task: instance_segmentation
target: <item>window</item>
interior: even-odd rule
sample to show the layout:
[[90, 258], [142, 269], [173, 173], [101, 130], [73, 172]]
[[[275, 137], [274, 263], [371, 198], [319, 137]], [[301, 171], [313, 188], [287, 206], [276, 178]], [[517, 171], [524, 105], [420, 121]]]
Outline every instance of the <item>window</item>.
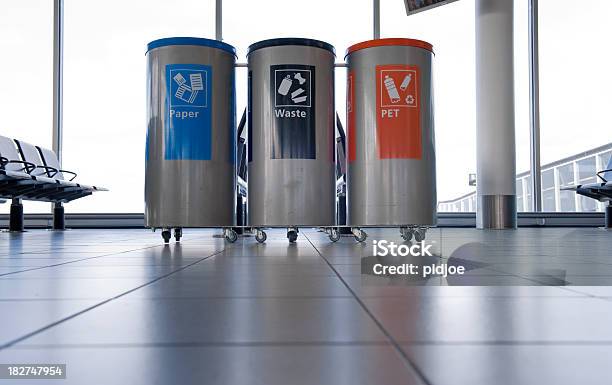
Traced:
[[[0, 135], [21, 140], [49, 148], [52, 146], [53, 92], [53, 2], [46, 0], [19, 1], [4, 2], [0, 14], [0, 49], [2, 56], [0, 63], [0, 78], [2, 85], [0, 96], [0, 113], [2, 120], [0, 127]], [[24, 201], [24, 210], [29, 213], [36, 212], [50, 212], [50, 203]], [[10, 203], [0, 205], [0, 212], [8, 214]]]
[[524, 188], [526, 200], [524, 208], [525, 208], [525, 211], [533, 211], [532, 190], [532, 180], [531, 176], [526, 176], [524, 180]]
[[[566, 157], [575, 157], [569, 165], [560, 165], [558, 170], [560, 187], [584, 183], [594, 182], [595, 169], [604, 167], [602, 162], [596, 164], [594, 155], [580, 160], [579, 155], [612, 142], [612, 134], [608, 113], [612, 100], [612, 71], [612, 53], [607, 48], [612, 31], [612, 25], [609, 21], [609, 16], [612, 12], [612, 2], [605, 0], [592, 0], [578, 6], [574, 0], [558, 0], [539, 2], [540, 87], [541, 125], [541, 160], [543, 164], [554, 162]], [[585, 197], [576, 197], [575, 193], [568, 191], [559, 191], [559, 211], [589, 211], [602, 210], [603, 206], [596, 201]], [[548, 201], [550, 193], [546, 191], [544, 207], [548, 211], [551, 207]], [[584, 55], [585, 61], [576, 61], [576, 55]], [[576, 168], [574, 181], [574, 163]]]
[[595, 177], [596, 171], [596, 156], [590, 156], [577, 162], [578, 174], [578, 184], [591, 183], [595, 182], [596, 176]]
[[[79, 172], [79, 180], [86, 184], [94, 184], [106, 187], [111, 191], [97, 194], [94, 198], [82, 198], [66, 206], [67, 212], [144, 212], [144, 160], [146, 125], [145, 95], [146, 91], [146, 67], [145, 52], [147, 43], [158, 38], [177, 36], [190, 36], [214, 38], [214, 0], [147, 1], [143, 0], [125, 1], [116, 0], [94, 1], [65, 0], [64, 99], [64, 167], [68, 169], [73, 168]], [[50, 64], [45, 67], [47, 72]]]
[[[596, 177], [595, 175], [596, 171], [596, 156], [590, 156], [590, 157], [577, 161], [576, 164], [578, 172], [577, 173], [577, 184], [596, 183]], [[586, 197], [582, 196], [578, 196], [578, 201], [579, 207], [578, 211], [597, 211], [598, 207], [598, 204], [596, 200]]]
[[555, 189], [555, 193], [559, 192], [559, 211], [576, 211], [575, 199], [575, 195], [576, 195], [574, 191], [564, 191], [563, 188], [566, 187], [571, 187], [575, 185], [574, 180], [574, 162], [561, 166], [557, 168], [558, 182], [559, 190]]
[[517, 179], [516, 183], [517, 199], [517, 211], [524, 211], [524, 204], [525, 198], [523, 192], [523, 187], [524, 179]]
[[[74, 202], [67, 206], [68, 212], [143, 212], [145, 113], [145, 43], [160, 37], [179, 36], [214, 37], [214, 0], [177, 0], [84, 2], [75, 0], [65, 0], [64, 125], [64, 168], [77, 170], [81, 182], [107, 187], [112, 191]], [[612, 144], [612, 135], [606, 113], [612, 102], [612, 53], [605, 49], [606, 37], [612, 35], [612, 25], [606, 21], [612, 10], [612, 1], [592, 0], [587, 6], [575, 7], [572, 0], [540, 1], [540, 77], [542, 190], [544, 211], [602, 211], [603, 204], [562, 189], [573, 185], [596, 182], [595, 172], [610, 166], [610, 147], [594, 151], [598, 147]], [[468, 174], [475, 171], [475, 138], [474, 1], [465, 0], [407, 17], [402, 1], [383, 1], [381, 12], [381, 37], [411, 37], [431, 42], [436, 52], [434, 67], [438, 193], [440, 211], [475, 211], [474, 188], [468, 185]], [[7, 59], [0, 62], [4, 93], [0, 93], [0, 107], [4, 120], [0, 134], [51, 148], [52, 108], [53, 2], [45, 0], [6, 3], [0, 16], [0, 33], [11, 38], [0, 40], [0, 48]], [[315, 1], [307, 2], [267, 0], [256, 2], [224, 0], [224, 40], [237, 47], [238, 61], [245, 62], [247, 46], [261, 39], [292, 36], [315, 38], [329, 42], [336, 47], [338, 62], [343, 61], [346, 48], [351, 44], [372, 38], [372, 1], [336, 2]], [[529, 162], [529, 101], [527, 27], [527, 0], [515, 1], [515, 88], [517, 173], [517, 203], [519, 212], [532, 210]], [[336, 109], [345, 123], [345, 68], [336, 70]], [[237, 71], [237, 110], [239, 115], [246, 107], [246, 70], [240, 67]], [[25, 202], [27, 212], [49, 212], [49, 203]], [[583, 52], [588, 62], [575, 64], [575, 52]], [[9, 212], [6, 203], [0, 209]]]
[[528, 212], [533, 210], [533, 203], [531, 200], [531, 177], [523, 173], [521, 177], [517, 178], [517, 212]]
[[609, 151], [598, 156], [599, 161], [598, 166], [598, 170], [596, 171], [601, 171], [607, 169], [612, 169], [612, 151]]
[[554, 176], [554, 169], [550, 169], [542, 172], [542, 193], [543, 207], [543, 211], [556, 211], [555, 187]]

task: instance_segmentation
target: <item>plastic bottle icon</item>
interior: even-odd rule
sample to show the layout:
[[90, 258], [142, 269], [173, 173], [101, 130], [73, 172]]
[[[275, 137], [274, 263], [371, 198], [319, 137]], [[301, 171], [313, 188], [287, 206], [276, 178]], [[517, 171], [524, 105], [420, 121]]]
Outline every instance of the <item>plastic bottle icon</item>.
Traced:
[[278, 89], [278, 93], [284, 96], [286, 96], [288, 93], [290, 89], [293, 82], [291, 79], [290, 75], [287, 75], [282, 81]]
[[411, 81], [412, 75], [409, 74], [405, 76], [400, 86], [400, 88], [402, 91], [406, 90], [406, 89], [409, 85]]
[[394, 79], [387, 75], [385, 77], [384, 84], [388, 94], [391, 100], [391, 103], [396, 103], [400, 101], [400, 96], [395, 83]]

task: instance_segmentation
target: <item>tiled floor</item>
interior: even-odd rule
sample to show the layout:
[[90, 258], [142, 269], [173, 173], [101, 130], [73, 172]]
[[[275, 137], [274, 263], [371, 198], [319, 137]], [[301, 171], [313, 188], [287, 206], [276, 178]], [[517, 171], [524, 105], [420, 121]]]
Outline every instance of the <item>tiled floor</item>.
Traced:
[[[349, 236], [332, 245], [323, 232], [302, 229], [297, 244], [289, 245], [282, 230], [268, 230], [268, 243], [260, 245], [250, 236], [230, 245], [215, 236], [216, 230], [186, 230], [182, 243], [163, 246], [159, 235], [142, 230], [73, 230], [64, 232], [30, 231], [23, 234], [0, 233], [0, 363], [67, 363], [67, 380], [47, 382], [55, 384], [309, 384], [497, 384], [608, 384], [612, 355], [612, 233], [599, 229], [524, 228], [514, 231], [481, 231], [473, 229], [434, 229], [428, 235], [442, 261], [467, 265], [468, 273], [461, 277], [406, 281], [361, 274], [361, 262], [372, 255], [372, 243], [358, 244]], [[401, 241], [397, 230], [368, 230], [369, 238]]]

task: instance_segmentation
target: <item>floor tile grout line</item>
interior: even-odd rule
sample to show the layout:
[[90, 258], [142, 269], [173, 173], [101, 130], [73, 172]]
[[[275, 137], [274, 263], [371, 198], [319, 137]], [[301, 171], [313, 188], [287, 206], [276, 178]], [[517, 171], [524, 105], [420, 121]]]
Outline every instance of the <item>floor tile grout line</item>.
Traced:
[[[304, 296], [288, 295], [284, 296], [280, 295], [244, 296], [202, 296], [180, 297], [175, 296], [161, 297], [152, 296], [144, 297], [138, 297], [138, 301], [156, 301], [177, 300], [196, 301], [207, 300], [230, 299], [286, 299], [290, 300], [297, 299], [320, 299], [343, 298], [352, 298], [350, 293], [346, 295], [310, 296]], [[11, 299], [0, 299], [0, 302], [49, 302], [72, 301], [80, 301], [104, 299], [100, 297], [76, 297], [72, 298], [27, 298], [21, 299], [17, 298]], [[567, 297], [558, 297], [561, 298], [569, 298]]]
[[[177, 296], [156, 296], [138, 297], [139, 301], [193, 300], [194, 301], [224, 299], [286, 299], [290, 300], [295, 299], [318, 299], [341, 298], [354, 298], [349, 292], [347, 295], [270, 295], [234, 296], [223, 296], [219, 295], [179, 297]], [[589, 299], [598, 299], [608, 301], [612, 301], [612, 297], [608, 296], [596, 296], [592, 297], [584, 295], [580, 296], [556, 295], [558, 296], [521, 296], [499, 295], [467, 296], [462, 295], [452, 296], [433, 296], [424, 296], [426, 298], [465, 299], [519, 299], [523, 300], [528, 299], [537, 299], [541, 300], [556, 299], [580, 300]], [[0, 298], [0, 302], [50, 302], [73, 301], [81, 301], [103, 299], [102, 297], [68, 297], [64, 298]], [[365, 295], [361, 298], [370, 299], [375, 299], [379, 298], [390, 299], [405, 299], [419, 297], [415, 295]]]
[[[567, 291], [572, 293], [581, 295], [582, 297], [593, 298], [598, 298], [597, 296], [589, 293], [583, 292], [573, 289], [566, 286], [556, 285], [550, 285], [545, 282], [532, 278], [513, 273], [506, 273], [510, 276], [513, 276], [525, 280], [540, 284], [540, 285], [550, 287], [554, 287], [564, 291]], [[503, 271], [492, 268], [489, 270], [495, 271], [504, 272]]]
[[31, 349], [42, 349], [65, 348], [69, 349], [78, 348], [119, 348], [174, 347], [296, 347], [319, 346], [376, 346], [391, 347], [390, 343], [386, 341], [315, 341], [246, 341], [226, 342], [218, 341], [170, 342], [136, 343], [120, 343], [100, 344], [96, 343], [76, 344], [23, 344], [13, 347], [12, 349], [26, 350]]
[[156, 278], [150, 281], [129, 290], [93, 305], [45, 326], [1, 345], [0, 346], [0, 350], [8, 348], [33, 336], [78, 316], [112, 301], [120, 298], [142, 288], [150, 285], [183, 270], [184, 270], [196, 264], [206, 260], [225, 251], [223, 249], [200, 259], [194, 262], [179, 268]]
[[605, 340], [593, 341], [583, 340], [553, 341], [545, 341], [541, 340], [525, 341], [500, 340], [482, 341], [443, 341], [411, 340], [401, 340], [397, 342], [402, 345], [427, 346], [491, 346], [612, 346], [612, 340]]
[[339, 273], [336, 269], [319, 250], [304, 232], [304, 236], [315, 250], [333, 271], [367, 315], [369, 316], [389, 341], [396, 351], [403, 359], [408, 368], [413, 371], [422, 382], [427, 385], [432, 385], [423, 372], [409, 357], [407, 354], [382, 324], [374, 315], [361, 299]]
[[[391, 347], [391, 343], [387, 341], [318, 341], [242, 341], [231, 342], [213, 341], [167, 342], [137, 343], [91, 343], [59, 344], [22, 344], [11, 348], [14, 349], [25, 350], [40, 349], [72, 349], [87, 348], [114, 349], [119, 348], [194, 347], [288, 347], [311, 346], [387, 346]], [[419, 341], [402, 340], [397, 341], [400, 345], [425, 346], [520, 346], [539, 346], [544, 347], [549, 346], [553, 347], [564, 346], [612, 346], [612, 340], [600, 341], [425, 341]]]
[[160, 245], [153, 245], [155, 246], [150, 246], [129, 250], [107, 254], [94, 256], [80, 259], [76, 259], [60, 263], [44, 266], [33, 267], [28, 269], [6, 273], [0, 274], [0, 278], [7, 276], [26, 272], [39, 270], [47, 268], [55, 267], [83, 261], [99, 258], [106, 257], [123, 254], [136, 251], [145, 250], [153, 248], [160, 247]]
[[[164, 246], [162, 245], [151, 245], [149, 246], [117, 252], [115, 252], [108, 254], [98, 255], [90, 257], [78, 259], [75, 259], [61, 263], [44, 266], [33, 267], [28, 269], [11, 272], [5, 273], [0, 274], [0, 278], [7, 276], [26, 272], [39, 270], [47, 268], [55, 267], [89, 260], [123, 254], [131, 252], [150, 249]], [[187, 241], [183, 241], [180, 243], [186, 243], [192, 240], [188, 240]]]

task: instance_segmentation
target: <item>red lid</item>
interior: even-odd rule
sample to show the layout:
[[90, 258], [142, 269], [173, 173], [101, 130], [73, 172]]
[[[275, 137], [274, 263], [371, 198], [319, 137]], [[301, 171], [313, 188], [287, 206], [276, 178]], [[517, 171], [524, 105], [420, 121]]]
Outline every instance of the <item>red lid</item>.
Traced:
[[429, 43], [421, 40], [401, 38], [386, 38], [380, 39], [370, 40], [358, 43], [353, 45], [348, 48], [345, 56], [358, 50], [375, 47], [388, 46], [407, 46], [425, 49], [433, 53], [433, 46]]

